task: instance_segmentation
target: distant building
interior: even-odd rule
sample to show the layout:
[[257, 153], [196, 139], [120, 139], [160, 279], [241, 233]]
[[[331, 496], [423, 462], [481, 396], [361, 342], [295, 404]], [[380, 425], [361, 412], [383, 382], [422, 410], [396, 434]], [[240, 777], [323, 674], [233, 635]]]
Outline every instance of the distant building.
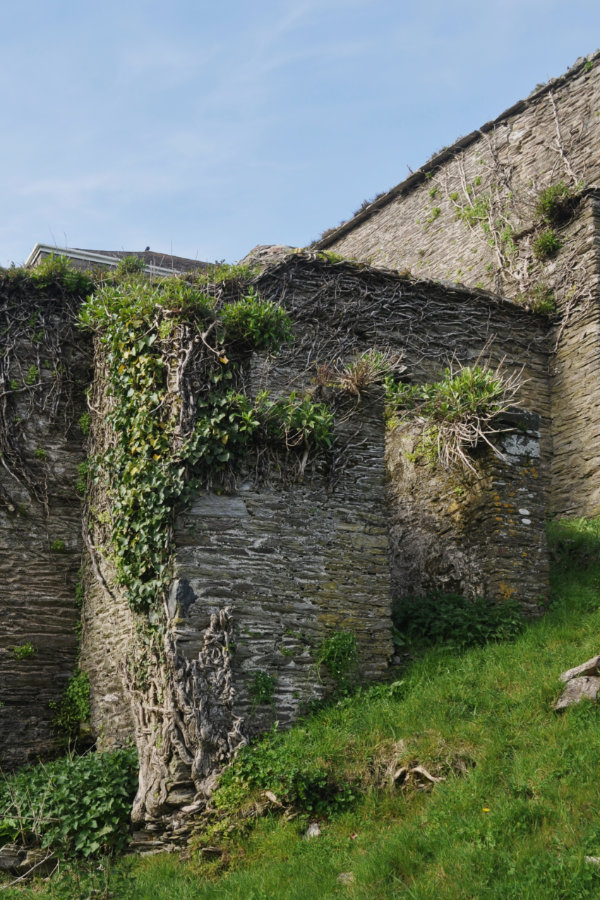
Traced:
[[87, 269], [102, 268], [113, 269], [126, 257], [135, 257], [145, 262], [145, 271], [151, 275], [172, 275], [207, 268], [210, 264], [206, 262], [152, 251], [148, 249], [141, 251], [112, 251], [62, 247], [38, 243], [34, 247], [25, 264], [25, 268], [33, 268], [37, 266], [45, 259], [52, 255], [67, 257], [76, 268]]

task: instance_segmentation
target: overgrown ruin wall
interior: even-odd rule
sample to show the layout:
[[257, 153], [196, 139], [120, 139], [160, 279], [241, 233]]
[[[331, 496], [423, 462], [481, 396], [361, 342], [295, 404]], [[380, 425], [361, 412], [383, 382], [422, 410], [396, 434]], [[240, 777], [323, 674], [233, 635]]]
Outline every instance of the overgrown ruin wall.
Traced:
[[[348, 257], [411, 272], [415, 275], [482, 287], [529, 303], [544, 290], [552, 293], [559, 309], [554, 338], [558, 350], [552, 363], [552, 415], [555, 444], [552, 471], [552, 511], [561, 514], [599, 514], [600, 494], [595, 484], [598, 467], [594, 450], [600, 433], [598, 333], [600, 326], [597, 197], [593, 189], [600, 184], [600, 56], [595, 54], [489, 123], [431, 159], [424, 167], [315, 245]], [[579, 198], [569, 219], [554, 228], [562, 246], [557, 255], [542, 259], [535, 256], [535, 241], [549, 226], [535, 212], [542, 190], [562, 181]]]
[[79, 463], [84, 459], [83, 436], [77, 420], [85, 408], [84, 390], [90, 379], [89, 343], [74, 327], [75, 304], [67, 295], [37, 290], [15, 278], [0, 278], [0, 327], [2, 331], [2, 353], [0, 357], [0, 607], [2, 622], [0, 633], [0, 766], [12, 767], [48, 754], [58, 746], [52, 723], [51, 703], [57, 703], [75, 666], [78, 642], [77, 625], [79, 616], [75, 594], [81, 558], [81, 501], [76, 489]]
[[[358, 675], [362, 681], [384, 676], [391, 653], [391, 601], [383, 420], [381, 392], [370, 391], [359, 404], [349, 403], [339, 411], [335, 437], [336, 467], [331, 458], [315, 458], [298, 478], [298, 459], [279, 460], [260, 476], [250, 467], [233, 495], [202, 494], [179, 518], [177, 530], [176, 583], [172, 586], [170, 611], [180, 652], [187, 658], [197, 657], [211, 615], [226, 607], [231, 611], [234, 650], [230, 664], [235, 685], [234, 713], [244, 721], [244, 731], [250, 735], [271, 725], [275, 719], [286, 724], [333, 685], [325, 669], [319, 670], [315, 664], [321, 642], [339, 630], [352, 631], [360, 647]], [[265, 672], [274, 679], [273, 706], [258, 704], [251, 694], [256, 673]]]
[[[448, 489], [439, 493], [439, 476], [427, 468], [421, 474], [422, 493], [413, 499], [410, 516], [397, 505], [411, 497], [405, 470], [399, 475], [399, 458], [388, 448], [387, 490], [382, 396], [373, 390], [338, 407], [335, 445], [329, 454], [310, 460], [299, 479], [295, 453], [271, 462], [267, 469], [251, 459], [233, 491], [201, 493], [177, 518], [174, 580], [170, 590], [169, 612], [178, 654], [191, 663], [200, 656], [214, 615], [226, 610], [230, 618], [232, 715], [247, 736], [268, 726], [275, 719], [287, 723], [331, 685], [326, 672], [314, 666], [320, 641], [337, 630], [351, 630], [359, 641], [361, 678], [383, 676], [391, 654], [390, 576], [399, 590], [445, 588], [443, 571], [429, 572], [430, 581], [399, 585], [399, 574], [423, 563], [411, 534], [429, 515], [425, 493], [429, 479], [440, 510], [448, 503]], [[492, 603], [513, 596], [527, 612], [538, 611], [538, 600], [547, 593], [547, 561], [543, 526], [546, 482], [540, 460], [541, 445], [549, 458], [549, 436], [538, 425], [549, 420], [545, 323], [511, 303], [489, 295], [413, 281], [379, 270], [292, 254], [257, 278], [256, 288], [264, 298], [281, 302], [291, 315], [296, 340], [274, 360], [257, 356], [248, 375], [252, 394], [267, 386], [275, 396], [309, 388], [319, 397], [327, 397], [327, 374], [371, 346], [401, 352], [410, 380], [436, 379], [447, 364], [473, 364], [479, 357], [493, 365], [502, 362], [507, 372], [524, 370], [520, 402], [532, 412], [535, 426], [528, 436], [513, 430], [505, 439], [518, 448], [503, 461], [489, 457], [464, 492], [460, 532], [442, 528], [434, 540], [447, 560], [469, 556], [471, 567], [461, 568], [460, 587], [469, 595], [484, 594]], [[86, 599], [82, 661], [92, 678], [94, 719], [104, 747], [123, 741], [132, 728], [121, 676], [133, 625], [127, 607], [102, 600], [89, 568], [90, 589]], [[267, 673], [274, 681], [273, 705], [257, 703], [252, 691], [256, 673]], [[179, 773], [173, 796], [190, 798], [194, 787]], [[387, 554], [390, 520], [392, 524], [392, 568]], [[502, 559], [494, 571], [495, 548]]]
[[440, 470], [423, 460], [411, 461], [415, 435], [404, 429], [389, 428], [386, 440], [390, 506], [390, 541], [393, 596], [422, 595], [434, 590], [455, 590], [466, 595], [487, 597], [491, 602], [514, 597], [530, 615], [539, 612], [547, 595], [548, 561], [545, 535], [552, 440], [550, 429], [550, 394], [548, 380], [548, 330], [544, 320], [511, 303], [481, 291], [412, 280], [392, 273], [342, 262], [335, 263], [292, 256], [258, 280], [262, 295], [279, 298], [293, 314], [300, 344], [318, 359], [327, 358], [327, 342], [319, 339], [319, 329], [333, 333], [346, 354], [373, 346], [386, 347], [401, 354], [407, 368], [405, 376], [413, 382], [435, 381], [447, 366], [473, 365], [477, 361], [520, 374], [522, 381], [518, 402], [529, 414], [518, 416], [497, 439], [504, 459], [488, 452], [475, 459], [476, 473]]

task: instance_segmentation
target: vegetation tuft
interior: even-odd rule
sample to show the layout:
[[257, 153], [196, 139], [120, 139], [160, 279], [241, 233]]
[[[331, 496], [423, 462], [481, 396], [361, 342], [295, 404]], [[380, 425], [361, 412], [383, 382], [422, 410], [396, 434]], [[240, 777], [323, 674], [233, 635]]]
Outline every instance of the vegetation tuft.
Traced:
[[335, 632], [323, 640], [318, 648], [316, 660], [318, 666], [324, 666], [331, 678], [335, 681], [338, 693], [348, 689], [348, 677], [358, 664], [359, 656], [358, 645], [355, 635], [351, 632], [342, 630]]
[[494, 424], [498, 417], [510, 407], [521, 384], [518, 375], [505, 376], [501, 371], [493, 371], [487, 367], [478, 365], [455, 370], [447, 368], [438, 382], [410, 385], [387, 379], [387, 414], [390, 424], [397, 427], [407, 420], [416, 423], [422, 431], [422, 449], [426, 457], [447, 467], [460, 463], [467, 468], [473, 468], [467, 453], [482, 441], [492, 446], [490, 439], [496, 431]]
[[90, 691], [89, 678], [85, 672], [77, 672], [70, 678], [59, 703], [51, 702], [50, 706], [55, 712], [53, 722], [54, 726], [69, 744], [75, 744], [78, 738], [81, 724], [86, 722], [90, 716]]
[[456, 593], [434, 593], [423, 597], [397, 599], [393, 606], [393, 621], [400, 634], [408, 640], [413, 648], [431, 645], [442, 645], [463, 649], [467, 647], [481, 645], [494, 641], [512, 639], [522, 631], [524, 622], [518, 603], [514, 601], [506, 601], [495, 605], [482, 598], [470, 600]]
[[575, 195], [572, 189], [561, 181], [546, 188], [540, 195], [535, 209], [535, 213], [537, 217], [550, 226], [559, 226], [565, 222], [570, 216], [572, 212], [575, 199]]
[[552, 229], [546, 229], [537, 237], [533, 244], [533, 251], [536, 258], [540, 260], [544, 260], [554, 257], [562, 247], [562, 243]]

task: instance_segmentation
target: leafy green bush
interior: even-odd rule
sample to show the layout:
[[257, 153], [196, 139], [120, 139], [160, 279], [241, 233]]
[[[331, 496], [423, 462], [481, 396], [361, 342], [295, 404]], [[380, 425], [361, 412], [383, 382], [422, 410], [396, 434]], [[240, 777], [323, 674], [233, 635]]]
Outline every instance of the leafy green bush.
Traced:
[[100, 754], [94, 753], [79, 757], [67, 757], [8, 775], [0, 783], [0, 840], [35, 842], [61, 856], [78, 856], [87, 857], [123, 850], [128, 842], [130, 809], [137, 786], [137, 758], [135, 750], [127, 749]]
[[541, 260], [555, 256], [562, 246], [562, 242], [558, 238], [552, 229], [547, 229], [540, 234], [533, 244], [533, 250], [535, 257]]
[[259, 351], [266, 350], [275, 352], [292, 338], [291, 323], [288, 315], [282, 307], [270, 301], [261, 300], [251, 288], [245, 296], [237, 302], [226, 304], [221, 311], [220, 317], [224, 331], [224, 339], [234, 352], [246, 353], [250, 350]]
[[94, 283], [88, 274], [75, 268], [68, 258], [58, 255], [51, 254], [36, 267], [27, 273], [28, 277], [36, 288], [43, 290], [58, 288], [67, 294], [84, 297], [91, 293], [94, 288]]
[[288, 397], [277, 400], [271, 400], [267, 392], [263, 392], [256, 399], [256, 411], [264, 426], [267, 435], [274, 443], [281, 443], [288, 449], [296, 447], [309, 447], [326, 448], [331, 446], [333, 435], [333, 413], [325, 404], [314, 400], [308, 395], [302, 396], [292, 391]]
[[459, 460], [468, 468], [472, 467], [464, 449], [474, 448], [483, 439], [489, 444], [489, 437], [494, 434], [493, 421], [509, 408], [520, 386], [519, 375], [506, 376], [485, 366], [461, 367], [457, 372], [447, 368], [438, 382], [416, 385], [409, 385], [389, 379], [386, 385], [386, 413], [391, 425], [397, 425], [401, 419], [411, 419], [421, 426], [423, 437], [423, 450], [428, 457], [439, 460], [444, 466], [449, 467]]
[[516, 602], [507, 601], [495, 605], [480, 597], [471, 601], [457, 593], [433, 593], [425, 597], [396, 599], [393, 605], [393, 621], [398, 630], [410, 640], [427, 645], [432, 644], [442, 644], [461, 648], [514, 637], [521, 632], [524, 622], [519, 606]]
[[133, 276], [144, 274], [145, 269], [145, 263], [143, 259], [133, 255], [129, 255], [122, 258], [115, 268], [115, 276], [118, 280], [129, 279]]

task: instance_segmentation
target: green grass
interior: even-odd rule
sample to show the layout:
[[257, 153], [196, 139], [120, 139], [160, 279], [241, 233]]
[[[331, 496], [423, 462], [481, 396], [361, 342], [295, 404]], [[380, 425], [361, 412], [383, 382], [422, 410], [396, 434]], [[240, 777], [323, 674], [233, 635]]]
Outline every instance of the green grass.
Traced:
[[[585, 862], [585, 855], [600, 856], [600, 798], [597, 787], [600, 764], [600, 708], [588, 702], [557, 716], [551, 707], [560, 690], [559, 673], [600, 652], [600, 521], [553, 524], [550, 532], [553, 560], [551, 609], [543, 619], [530, 625], [515, 639], [465, 651], [435, 648], [418, 660], [395, 688], [380, 685], [318, 713], [292, 730], [283, 741], [289, 757], [325, 771], [340, 784], [351, 784], [358, 799], [328, 819], [320, 818], [321, 836], [310, 839], [303, 837], [310, 817], [301, 815], [290, 822], [275, 814], [260, 818], [253, 829], [210, 839], [224, 851], [216, 862], [203, 861], [200, 851], [184, 862], [171, 855], [115, 862], [111, 872], [95, 871], [97, 896], [111, 896], [143, 900], [218, 898], [307, 900], [409, 898], [413, 900], [488, 900], [549, 900], [600, 897], [600, 867]], [[420, 764], [445, 780], [430, 790], [389, 788], [386, 771], [395, 758], [399, 764]], [[57, 893], [58, 887], [41, 884], [26, 891], [5, 891], [5, 897], [88, 897], [88, 893]], [[257, 793], [256, 787], [244, 794], [244, 802]]]

